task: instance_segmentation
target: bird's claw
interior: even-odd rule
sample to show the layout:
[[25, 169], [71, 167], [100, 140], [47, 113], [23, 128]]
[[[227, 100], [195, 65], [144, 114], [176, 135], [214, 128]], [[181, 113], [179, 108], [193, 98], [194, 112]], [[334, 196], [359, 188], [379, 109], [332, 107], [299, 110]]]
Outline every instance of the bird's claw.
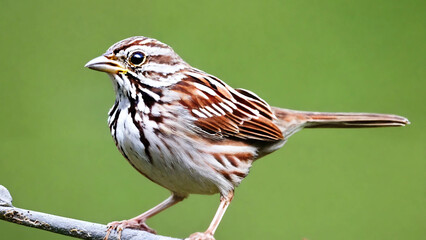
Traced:
[[118, 235], [117, 239], [121, 240], [122, 231], [126, 228], [130, 228], [145, 231], [156, 235], [156, 231], [148, 226], [145, 222], [146, 221], [140, 221], [135, 219], [131, 219], [129, 220], [115, 221], [108, 224], [107, 227], [107, 232], [104, 238], [104, 240], [108, 240], [108, 238], [112, 231], [116, 231]]

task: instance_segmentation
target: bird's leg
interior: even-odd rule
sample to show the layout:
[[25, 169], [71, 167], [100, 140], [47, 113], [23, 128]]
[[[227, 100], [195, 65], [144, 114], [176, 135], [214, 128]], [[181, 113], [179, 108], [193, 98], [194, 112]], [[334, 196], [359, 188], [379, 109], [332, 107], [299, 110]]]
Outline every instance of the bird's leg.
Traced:
[[221, 220], [224, 215], [227, 208], [232, 200], [234, 195], [234, 191], [230, 191], [227, 196], [222, 195], [220, 199], [220, 204], [218, 209], [210, 225], [207, 230], [203, 233], [198, 232], [190, 235], [191, 236], [185, 240], [214, 240], [213, 236]]
[[116, 221], [110, 223], [106, 226], [108, 227], [106, 236], [105, 236], [104, 240], [107, 240], [112, 230], [116, 230], [118, 233], [118, 237], [120, 240], [122, 231], [126, 228], [130, 228], [137, 229], [156, 234], [155, 230], [147, 226], [145, 222], [147, 219], [174, 205], [179, 202], [183, 200], [185, 197], [180, 196], [173, 194], [171, 196], [156, 206], [149, 210], [135, 217], [128, 220]]

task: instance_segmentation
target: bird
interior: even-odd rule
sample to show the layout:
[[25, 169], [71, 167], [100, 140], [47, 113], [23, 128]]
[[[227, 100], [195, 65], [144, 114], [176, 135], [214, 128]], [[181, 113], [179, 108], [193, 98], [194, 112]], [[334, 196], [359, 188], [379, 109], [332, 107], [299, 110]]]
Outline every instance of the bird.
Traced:
[[304, 128], [355, 128], [401, 126], [411, 123], [406, 118], [398, 115], [370, 113], [344, 113], [300, 111], [270, 106], [267, 102], [251, 91], [240, 88], [233, 88], [220, 79], [188, 64], [168, 45], [152, 38], [141, 36], [135, 36], [120, 41], [112, 45], [104, 54], [89, 61], [84, 67], [107, 73], [112, 81], [115, 94], [115, 101], [108, 114], [108, 125], [116, 146], [127, 161], [141, 174], [153, 182], [171, 191], [170, 197], [151, 209], [133, 218], [109, 223], [105, 240], [112, 231], [117, 231], [120, 237], [124, 228], [133, 228], [153, 233], [157, 232], [146, 224], [146, 220], [185, 199], [191, 194], [202, 194], [207, 195], [220, 194], [220, 201], [218, 209], [206, 231], [193, 233], [186, 239], [193, 240], [213, 240], [215, 232], [234, 196], [234, 190], [248, 174], [254, 161], [281, 148], [291, 135]]

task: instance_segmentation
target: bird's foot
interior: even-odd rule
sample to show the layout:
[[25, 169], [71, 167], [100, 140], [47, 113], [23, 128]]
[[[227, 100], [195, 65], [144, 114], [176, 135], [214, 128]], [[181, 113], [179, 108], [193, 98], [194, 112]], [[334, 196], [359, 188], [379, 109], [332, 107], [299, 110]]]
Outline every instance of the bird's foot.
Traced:
[[197, 232], [192, 234], [187, 238], [184, 240], [215, 240], [215, 239], [211, 233], [205, 233]]
[[149, 232], [155, 234], [156, 234], [156, 231], [148, 226], [145, 222], [144, 220], [134, 219], [130, 219], [128, 220], [116, 221], [112, 222], [107, 225], [107, 233], [105, 237], [104, 236], [104, 240], [108, 240], [109, 235], [112, 231], [116, 231], [118, 235], [118, 239], [121, 239], [121, 235], [123, 230], [126, 228], [130, 228]]

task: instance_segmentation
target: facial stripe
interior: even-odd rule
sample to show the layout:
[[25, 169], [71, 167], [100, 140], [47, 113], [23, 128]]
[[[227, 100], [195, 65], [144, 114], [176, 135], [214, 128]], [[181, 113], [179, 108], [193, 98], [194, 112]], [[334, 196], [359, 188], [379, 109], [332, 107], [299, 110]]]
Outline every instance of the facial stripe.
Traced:
[[153, 63], [149, 63], [145, 65], [144, 65], [142, 69], [144, 71], [151, 71], [156, 72], [162, 74], [168, 74], [177, 72], [182, 69], [187, 68], [187, 65], [183, 64], [172, 65], [166, 64]]

